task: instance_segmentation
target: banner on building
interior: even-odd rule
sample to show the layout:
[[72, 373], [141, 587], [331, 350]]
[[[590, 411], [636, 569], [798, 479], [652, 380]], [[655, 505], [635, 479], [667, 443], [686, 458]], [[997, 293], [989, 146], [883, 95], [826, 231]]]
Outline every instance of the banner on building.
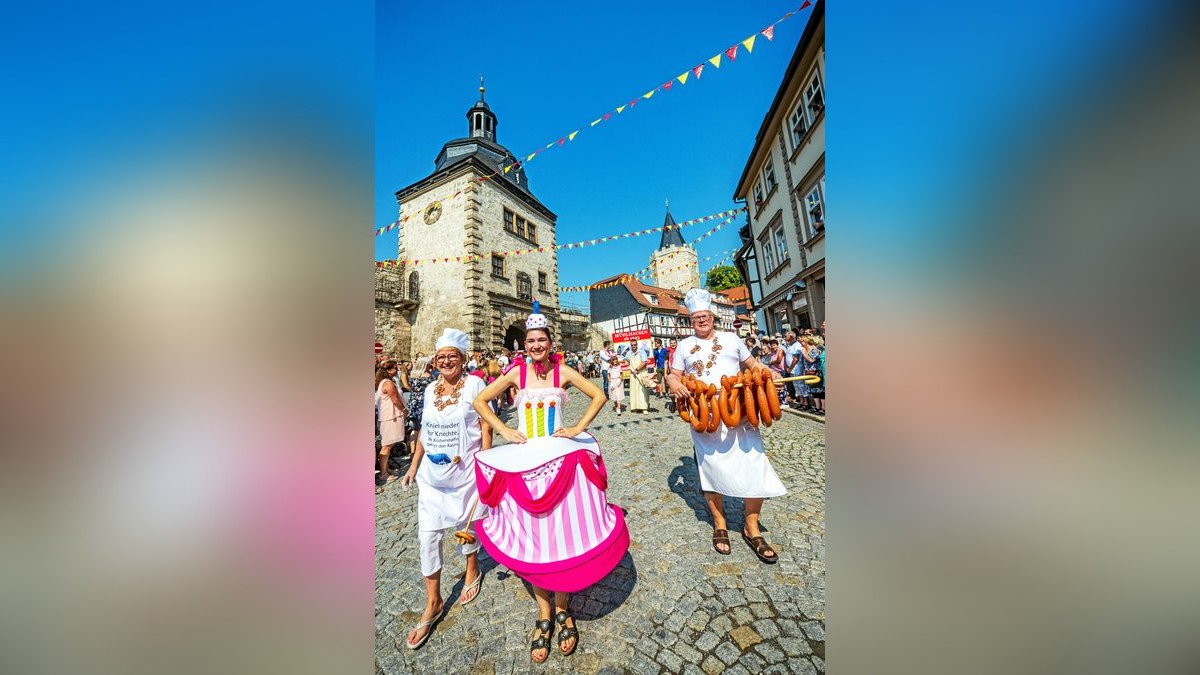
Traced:
[[627, 342], [635, 340], [651, 340], [651, 333], [649, 328], [641, 328], [639, 329], [631, 329], [613, 332], [611, 338], [614, 343]]

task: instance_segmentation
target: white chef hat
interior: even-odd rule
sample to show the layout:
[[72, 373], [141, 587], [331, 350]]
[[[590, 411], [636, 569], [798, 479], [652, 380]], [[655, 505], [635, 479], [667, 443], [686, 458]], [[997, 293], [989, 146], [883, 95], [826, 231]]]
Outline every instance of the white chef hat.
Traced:
[[691, 315], [699, 311], [711, 311], [712, 301], [712, 296], [708, 290], [701, 288], [693, 288], [687, 292], [684, 298], [684, 304]]
[[533, 303], [533, 311], [526, 320], [525, 324], [526, 330], [535, 329], [548, 329], [548, 321], [546, 317], [540, 313], [540, 301], [535, 300]]
[[443, 331], [442, 336], [437, 339], [435, 346], [435, 351], [445, 348], [455, 348], [464, 356], [468, 353], [470, 343], [468, 335], [459, 329], [448, 328]]

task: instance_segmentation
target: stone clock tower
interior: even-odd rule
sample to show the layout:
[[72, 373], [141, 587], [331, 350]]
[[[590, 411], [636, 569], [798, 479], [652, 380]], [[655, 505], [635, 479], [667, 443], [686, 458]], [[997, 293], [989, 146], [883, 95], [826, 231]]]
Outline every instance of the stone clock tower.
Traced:
[[693, 288], [701, 287], [698, 269], [698, 261], [696, 251], [685, 244], [679, 229], [675, 227], [675, 222], [668, 209], [664, 222], [664, 227], [671, 227], [663, 230], [660, 240], [660, 246], [651, 255], [650, 265], [653, 272], [654, 285], [661, 288], [668, 288], [684, 293]]
[[[412, 215], [400, 228], [397, 259], [406, 261], [436, 258], [437, 263], [420, 263], [400, 268], [400, 288], [418, 290], [418, 299], [405, 297], [407, 310], [403, 312], [412, 338], [407, 356], [433, 352], [433, 344], [445, 328], [458, 328], [471, 335], [471, 349], [497, 349], [524, 342], [524, 320], [531, 311], [533, 299], [538, 299], [556, 340], [560, 341], [557, 254], [554, 250], [556, 215], [532, 195], [524, 168], [518, 163], [506, 174], [502, 169], [517, 162], [516, 157], [496, 140], [497, 118], [483, 98], [485, 91], [481, 77], [478, 100], [467, 112], [468, 136], [446, 142], [436, 158], [433, 174], [394, 193], [403, 213]], [[535, 248], [546, 250], [513, 256], [503, 253]], [[470, 256], [469, 263], [454, 259]]]

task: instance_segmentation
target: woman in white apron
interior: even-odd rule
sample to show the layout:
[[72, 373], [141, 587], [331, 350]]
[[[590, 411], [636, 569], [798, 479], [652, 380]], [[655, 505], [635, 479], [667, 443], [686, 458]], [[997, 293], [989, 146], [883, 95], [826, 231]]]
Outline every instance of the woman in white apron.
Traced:
[[[471, 523], [488, 515], [486, 507], [478, 503], [475, 475], [475, 452], [491, 447], [491, 432], [472, 407], [472, 402], [486, 386], [482, 379], [463, 373], [470, 340], [466, 334], [456, 329], [446, 329], [437, 342], [433, 361], [440, 377], [426, 387], [420, 433], [416, 442], [411, 466], [401, 484], [406, 488], [415, 481], [419, 487], [418, 506], [419, 545], [422, 574], [425, 578], [427, 604], [420, 621], [407, 637], [406, 646], [414, 650], [423, 645], [444, 612], [440, 586], [442, 563], [442, 541], [446, 534], [469, 528]], [[476, 543], [459, 546], [460, 553], [466, 556], [466, 571], [460, 604], [466, 605], [478, 596], [481, 579], [477, 557], [480, 546]]]
[[[761, 561], [775, 564], [778, 556], [762, 536], [759, 527], [759, 516], [765, 498], [785, 495], [786, 491], [766, 456], [762, 438], [757, 428], [745, 423], [731, 430], [722, 423], [715, 432], [707, 433], [691, 430], [699, 475], [704, 496], [713, 518], [713, 547], [722, 556], [730, 553], [729, 539], [723, 512], [723, 496], [744, 498], [745, 521], [742, 537]], [[705, 383], [720, 386], [721, 376], [736, 375], [743, 369], [762, 369], [774, 377], [778, 376], [753, 358], [743, 340], [733, 333], [716, 331], [710, 293], [703, 289], [692, 289], [685, 295], [684, 304], [688, 308], [695, 334], [680, 341], [672, 359], [669, 386], [679, 405], [684, 405], [689, 393], [682, 383], [682, 376], [689, 373]]]

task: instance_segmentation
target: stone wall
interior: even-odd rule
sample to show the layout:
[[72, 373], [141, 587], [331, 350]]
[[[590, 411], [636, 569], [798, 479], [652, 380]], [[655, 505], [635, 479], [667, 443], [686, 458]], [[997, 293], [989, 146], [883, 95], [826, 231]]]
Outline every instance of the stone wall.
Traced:
[[693, 248], [673, 246], [668, 248], [654, 251], [652, 255], [651, 264], [654, 271], [654, 286], [677, 290], [684, 293], [693, 288], [701, 287], [699, 275], [697, 254]]
[[385, 269], [377, 267], [375, 271], [376, 285], [375, 316], [375, 341], [383, 344], [385, 355], [403, 360], [412, 358], [412, 337], [411, 312], [406, 310], [407, 277], [401, 270], [390, 268]]

